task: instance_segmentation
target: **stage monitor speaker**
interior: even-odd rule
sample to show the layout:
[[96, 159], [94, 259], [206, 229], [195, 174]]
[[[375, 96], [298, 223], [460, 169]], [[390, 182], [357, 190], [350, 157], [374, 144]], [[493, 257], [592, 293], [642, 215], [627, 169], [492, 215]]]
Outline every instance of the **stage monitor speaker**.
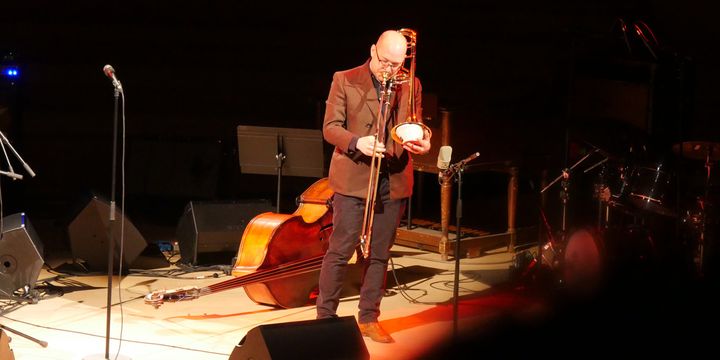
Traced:
[[[178, 223], [176, 234], [182, 263], [194, 265], [203, 264], [209, 264], [218, 259], [218, 254], [237, 253], [243, 233], [248, 222], [261, 213], [270, 212], [276, 210], [268, 199], [255, 200], [212, 202], [204, 202], [192, 201], [188, 203]], [[233, 257], [229, 256], [227, 263]]]
[[26, 214], [22, 213], [16, 213], [3, 218], [2, 235], [0, 242], [0, 298], [15, 298], [29, 295], [34, 286], [44, 262], [43, 257], [43, 247], [37, 235]]
[[[110, 239], [108, 230], [110, 221], [110, 203], [94, 196], [69, 225], [68, 232], [73, 257], [84, 261], [86, 269], [97, 271], [107, 271], [108, 263], [108, 246]], [[119, 260], [121, 240], [121, 225], [124, 220], [124, 231], [123, 268], [127, 269], [148, 245], [139, 231], [128, 218], [124, 216], [120, 210], [116, 209], [115, 219], [111, 232], [113, 237], [114, 247], [113, 268], [117, 271]]]
[[251, 329], [234, 349], [231, 354], [229, 360], [266, 359], [280, 360], [285, 359], [369, 359], [369, 354], [362, 336], [355, 319], [352, 315], [344, 317], [263, 325]]

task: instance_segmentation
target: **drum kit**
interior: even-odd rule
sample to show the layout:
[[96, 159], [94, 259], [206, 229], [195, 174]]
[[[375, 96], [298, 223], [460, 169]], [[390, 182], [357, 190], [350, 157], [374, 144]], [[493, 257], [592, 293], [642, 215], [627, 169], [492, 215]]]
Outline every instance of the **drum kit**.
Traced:
[[[694, 277], [703, 277], [712, 259], [706, 251], [713, 242], [712, 232], [707, 231], [718, 223], [713, 210], [712, 178], [714, 165], [720, 160], [720, 143], [701, 141], [688, 141], [673, 145], [667, 156], [637, 156], [633, 154], [614, 156], [597, 147], [569, 169], [565, 169], [557, 179], [544, 188], [543, 192], [561, 179], [562, 228], [556, 237], [549, 231], [548, 240], [539, 246], [537, 262], [544, 268], [550, 270], [561, 285], [575, 290], [592, 291], [620, 280], [645, 280], [647, 276], [669, 271], [684, 271]], [[598, 174], [592, 182], [592, 203], [598, 205], [593, 210], [593, 223], [569, 228], [566, 224], [570, 175], [575, 167], [595, 153], [602, 154], [604, 159], [585, 170], [585, 174], [592, 172]]]

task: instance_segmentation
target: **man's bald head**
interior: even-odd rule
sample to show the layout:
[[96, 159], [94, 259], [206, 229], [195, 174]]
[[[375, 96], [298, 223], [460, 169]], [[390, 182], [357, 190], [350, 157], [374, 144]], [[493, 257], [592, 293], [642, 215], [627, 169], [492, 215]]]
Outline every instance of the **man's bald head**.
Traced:
[[391, 76], [399, 70], [405, 60], [407, 49], [407, 41], [405, 36], [401, 33], [395, 30], [387, 30], [380, 35], [376, 43], [371, 46], [371, 60], [370, 67], [372, 72], [378, 79], [382, 79], [382, 74], [386, 73]]
[[378, 39], [376, 45], [380, 51], [388, 56], [388, 58], [392, 57], [404, 59], [407, 49], [407, 41], [404, 35], [397, 31], [393, 30], [389, 30], [382, 33]]

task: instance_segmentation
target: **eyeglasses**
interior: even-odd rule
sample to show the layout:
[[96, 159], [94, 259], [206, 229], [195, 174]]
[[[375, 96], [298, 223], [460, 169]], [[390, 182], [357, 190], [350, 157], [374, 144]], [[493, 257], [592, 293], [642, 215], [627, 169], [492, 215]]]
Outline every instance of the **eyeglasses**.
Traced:
[[376, 45], [375, 50], [377, 59], [383, 67], [387, 67], [389, 66], [393, 68], [397, 68], [403, 65], [403, 62], [393, 62], [384, 58], [381, 58], [377, 50], [377, 46]]

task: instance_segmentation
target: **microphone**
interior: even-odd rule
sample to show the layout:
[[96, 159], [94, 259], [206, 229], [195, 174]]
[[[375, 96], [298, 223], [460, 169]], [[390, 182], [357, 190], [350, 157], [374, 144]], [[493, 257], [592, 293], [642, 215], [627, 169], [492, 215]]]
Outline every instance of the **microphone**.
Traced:
[[118, 90], [122, 90], [122, 86], [120, 82], [116, 77], [114, 68], [110, 65], [108, 64], [103, 67], [103, 71], [106, 76], [111, 79], [113, 84]]
[[437, 167], [441, 170], [446, 170], [449, 166], [452, 153], [452, 147], [450, 146], [445, 145], [440, 147], [439, 151], [437, 163]]
[[480, 152], [475, 152], [466, 158], [450, 166], [446, 171], [449, 173], [454, 173], [459, 170], [458, 169], [462, 168], [469, 162], [480, 156]]
[[441, 146], [439, 150], [437, 162], [437, 166], [439, 170], [438, 176], [441, 180], [445, 174], [444, 174], [448, 168], [450, 164], [451, 157], [452, 151], [452, 147], [447, 145]]

